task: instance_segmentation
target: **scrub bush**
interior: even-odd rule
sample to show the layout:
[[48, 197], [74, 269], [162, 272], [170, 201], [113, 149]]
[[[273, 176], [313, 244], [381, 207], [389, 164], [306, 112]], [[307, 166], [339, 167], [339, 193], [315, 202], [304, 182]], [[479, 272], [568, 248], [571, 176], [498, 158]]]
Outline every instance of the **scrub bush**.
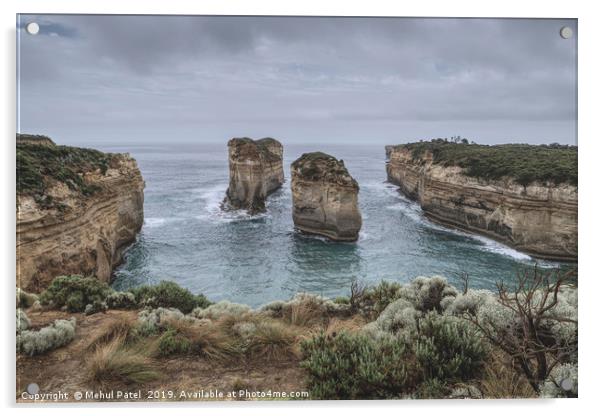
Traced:
[[540, 392], [540, 397], [549, 398], [578, 397], [578, 368], [576, 364], [564, 364], [554, 368], [551, 372], [547, 380], [542, 384]]
[[353, 335], [346, 332], [342, 332], [333, 336], [326, 335], [322, 333], [311, 339], [305, 341], [300, 345], [304, 360], [300, 365], [308, 371], [308, 386], [311, 399], [377, 399], [398, 397], [412, 385], [412, 376], [411, 361], [409, 357], [409, 350], [404, 343], [394, 337], [376, 341], [364, 335], [358, 334]]
[[17, 334], [17, 351], [24, 354], [31, 355], [38, 355], [65, 345], [71, 342], [75, 335], [76, 321], [74, 317], [69, 320], [55, 320], [54, 323], [37, 331], [25, 330]]
[[88, 304], [103, 303], [112, 290], [107, 284], [93, 277], [84, 277], [77, 275], [56, 277], [45, 291], [40, 295], [40, 301], [43, 305], [47, 305], [56, 308], [66, 307], [69, 312], [83, 312]]
[[134, 309], [138, 306], [134, 294], [130, 292], [113, 292], [107, 296], [106, 302], [107, 306], [112, 309]]
[[22, 309], [18, 308], [17, 310], [16, 308], [16, 331], [19, 332], [25, 330], [26, 330], [31, 326], [31, 322], [26, 314]]
[[252, 310], [249, 306], [241, 304], [229, 302], [224, 300], [204, 308], [195, 308], [192, 312], [192, 316], [199, 319], [218, 319], [224, 316], [231, 315], [238, 316], [249, 312]]
[[453, 381], [467, 381], [478, 377], [482, 370], [487, 353], [483, 341], [474, 329], [469, 323], [457, 318], [438, 314], [434, 312], [429, 312], [418, 323], [417, 337], [414, 346], [416, 359], [425, 380], [438, 379], [446, 382]]
[[35, 294], [31, 294], [24, 291], [20, 288], [16, 288], [16, 304], [17, 308], [22, 308], [26, 309], [32, 306], [38, 300], [38, 296]]
[[157, 350], [158, 355], [164, 357], [175, 355], [187, 354], [191, 351], [192, 347], [191, 341], [174, 329], [172, 327], [163, 333], [159, 339]]
[[135, 298], [138, 305], [147, 307], [156, 308], [160, 307], [167, 308], [177, 308], [183, 313], [189, 313], [197, 307], [202, 308], [208, 307], [211, 303], [206, 299], [204, 295], [194, 295], [188, 290], [179, 286], [175, 282], [163, 281], [158, 284], [153, 286], [141, 286], [131, 290]]

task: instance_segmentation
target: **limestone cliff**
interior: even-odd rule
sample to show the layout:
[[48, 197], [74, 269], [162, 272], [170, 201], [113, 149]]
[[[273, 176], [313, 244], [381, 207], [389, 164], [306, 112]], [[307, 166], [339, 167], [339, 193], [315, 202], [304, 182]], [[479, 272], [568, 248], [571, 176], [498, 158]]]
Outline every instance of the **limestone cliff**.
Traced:
[[449, 162], [436, 163], [432, 152], [426, 151], [418, 155], [405, 145], [399, 145], [390, 149], [390, 158], [386, 166], [389, 181], [400, 186], [401, 191], [410, 198], [418, 201], [427, 216], [437, 222], [490, 237], [535, 257], [563, 261], [577, 261], [577, 204], [578, 190], [576, 184], [541, 181], [519, 184], [516, 179], [508, 176], [492, 179], [485, 179], [468, 175], [466, 169]]
[[283, 148], [280, 142], [271, 138], [266, 138], [259, 140], [254, 140], [247, 138], [233, 138], [228, 143], [230, 180], [223, 206], [227, 209], [244, 209], [253, 214], [265, 211], [265, 203], [267, 196], [279, 188], [284, 182], [283, 163]]
[[305, 153], [291, 165], [291, 183], [293, 202], [293, 221], [296, 228], [304, 232], [321, 235], [336, 241], [356, 241], [362, 224], [362, 220], [358, 204], [359, 185], [349, 173], [344, 165], [343, 161], [321, 152]]
[[17, 140], [17, 219], [16, 229], [17, 273], [17, 284], [26, 290], [39, 291], [47, 286], [55, 276], [69, 274], [93, 275], [104, 281], [109, 281], [114, 267], [121, 262], [124, 250], [134, 240], [143, 223], [143, 196], [144, 182], [135, 160], [127, 154], [109, 154], [89, 149], [25, 142]]

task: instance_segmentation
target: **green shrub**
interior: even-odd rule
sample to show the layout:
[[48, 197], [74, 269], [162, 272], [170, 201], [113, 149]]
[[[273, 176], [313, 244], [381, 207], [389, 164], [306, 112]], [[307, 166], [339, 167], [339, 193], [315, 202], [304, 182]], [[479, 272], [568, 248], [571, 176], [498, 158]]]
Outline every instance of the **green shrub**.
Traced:
[[129, 292], [113, 292], [107, 297], [106, 302], [108, 308], [115, 309], [133, 309], [137, 308], [136, 298], [133, 293]]
[[93, 277], [84, 277], [77, 275], [56, 277], [45, 291], [40, 295], [40, 300], [43, 305], [48, 305], [57, 308], [65, 307], [71, 312], [83, 312], [88, 304], [93, 304], [96, 302], [103, 303], [111, 291], [110, 287], [105, 283]]
[[31, 326], [31, 322], [26, 314], [22, 309], [18, 308], [16, 310], [16, 331], [19, 332], [25, 330], [26, 330]]
[[38, 355], [65, 345], [72, 341], [75, 335], [76, 321], [74, 317], [69, 320], [55, 320], [54, 323], [37, 331], [25, 330], [17, 334], [17, 351], [24, 354], [31, 355]]
[[576, 364], [569, 363], [565, 364], [559, 365], [552, 370], [547, 380], [542, 385], [540, 388], [540, 397], [547, 398], [561, 398], [568, 397], [573, 398], [578, 397], [578, 367]]
[[402, 286], [396, 282], [390, 282], [382, 280], [378, 285], [364, 289], [359, 289], [358, 292], [354, 293], [354, 289], [358, 286], [352, 286], [352, 293], [350, 301], [352, 309], [359, 311], [365, 317], [372, 319], [379, 315], [390, 303], [398, 299], [401, 295]]
[[19, 308], [28, 308], [32, 306], [38, 300], [38, 296], [35, 294], [31, 294], [24, 291], [20, 288], [16, 288], [16, 306]]
[[251, 308], [247, 305], [235, 303], [224, 300], [206, 307], [201, 307], [195, 308], [192, 312], [193, 316], [199, 319], [218, 319], [224, 316], [231, 315], [238, 316], [250, 312]]
[[396, 149], [403, 148], [410, 150], [414, 159], [421, 160], [426, 152], [432, 153], [434, 163], [446, 166], [460, 166], [467, 175], [478, 178], [495, 180], [505, 177], [513, 178], [518, 184], [527, 185], [536, 181], [542, 182], [578, 184], [578, 153], [577, 146], [550, 145], [507, 144], [489, 146], [485, 145], [454, 143], [439, 139], [428, 142], [409, 143], [395, 146]]
[[475, 328], [471, 327], [469, 323], [461, 319], [445, 315], [440, 315], [435, 312], [430, 312], [419, 321], [414, 348], [417, 362], [423, 374], [424, 380], [437, 379], [447, 382], [452, 381], [465, 381], [477, 378], [482, 369], [487, 354], [482, 340], [477, 334]]
[[159, 356], [165, 357], [175, 355], [186, 354], [190, 352], [192, 348], [192, 344], [191, 341], [174, 329], [170, 328], [160, 336], [157, 352]]
[[204, 295], [194, 295], [188, 290], [179, 286], [175, 282], [163, 281], [158, 284], [153, 286], [142, 286], [132, 289], [131, 291], [135, 297], [136, 301], [139, 305], [146, 306], [153, 308], [161, 307], [168, 308], [176, 308], [185, 313], [189, 313], [195, 308], [205, 308], [212, 304], [206, 299]]
[[304, 359], [300, 365], [308, 371], [308, 387], [312, 399], [376, 399], [398, 397], [411, 385], [411, 371], [407, 366], [409, 351], [406, 345], [394, 336], [377, 341], [363, 335], [342, 332], [333, 336], [328, 336], [323, 333], [303, 342], [301, 346]]

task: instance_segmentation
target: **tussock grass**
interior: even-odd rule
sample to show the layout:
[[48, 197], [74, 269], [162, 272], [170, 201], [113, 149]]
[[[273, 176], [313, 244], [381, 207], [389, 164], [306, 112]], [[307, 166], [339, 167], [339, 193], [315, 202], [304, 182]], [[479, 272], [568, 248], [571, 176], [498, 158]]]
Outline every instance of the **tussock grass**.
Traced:
[[277, 361], [300, 357], [300, 352], [296, 344], [297, 338], [297, 334], [295, 330], [281, 322], [269, 320], [258, 323], [255, 333], [251, 338], [248, 350], [249, 358], [255, 359], [260, 358]]
[[125, 318], [120, 319], [112, 322], [105, 331], [93, 339], [86, 348], [89, 351], [93, 351], [98, 347], [109, 343], [117, 339], [121, 339], [124, 343], [132, 340], [134, 336], [134, 324], [129, 320]]
[[530, 385], [523, 375], [512, 368], [510, 364], [506, 362], [499, 353], [492, 353], [484, 368], [482, 379], [479, 384], [484, 397], [489, 398], [499, 398], [497, 399], [522, 397], [523, 398], [536, 397]]
[[126, 346], [124, 337], [117, 337], [106, 344], [98, 346], [90, 357], [88, 368], [88, 377], [90, 381], [101, 385], [114, 384], [142, 384], [157, 379], [159, 376], [154, 363], [146, 351], [132, 346]]

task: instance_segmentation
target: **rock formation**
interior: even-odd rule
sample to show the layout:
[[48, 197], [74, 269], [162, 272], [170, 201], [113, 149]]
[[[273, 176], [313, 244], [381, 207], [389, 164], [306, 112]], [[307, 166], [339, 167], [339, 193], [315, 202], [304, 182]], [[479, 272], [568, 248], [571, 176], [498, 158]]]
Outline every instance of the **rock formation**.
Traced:
[[336, 241], [356, 241], [362, 224], [362, 220], [358, 204], [359, 185], [349, 173], [344, 165], [343, 161], [321, 152], [305, 153], [291, 165], [291, 183], [293, 202], [293, 219], [295, 227], [301, 231], [324, 236]]
[[284, 184], [283, 159], [283, 148], [280, 142], [271, 138], [266, 138], [259, 140], [254, 140], [247, 138], [233, 138], [228, 142], [230, 182], [223, 205], [227, 209], [244, 209], [253, 214], [265, 211], [265, 205], [266, 197]]
[[17, 283], [23, 289], [36, 292], [46, 287], [53, 278], [59, 275], [76, 274], [95, 276], [102, 281], [109, 281], [113, 268], [121, 262], [125, 248], [134, 240], [143, 223], [143, 196], [144, 182], [135, 160], [127, 154], [107, 154], [95, 150], [49, 144], [45, 140], [43, 144], [17, 141], [17, 222], [16, 227]]
[[487, 236], [538, 258], [562, 261], [577, 261], [577, 186], [566, 183], [554, 184], [535, 182], [525, 186], [517, 183], [511, 178], [488, 180], [468, 176], [461, 167], [434, 163], [432, 153], [426, 152], [417, 158], [404, 144], [391, 148], [390, 159], [386, 166], [389, 181], [400, 186], [401, 191], [407, 196], [419, 202], [424, 212], [430, 219], [443, 224]]

